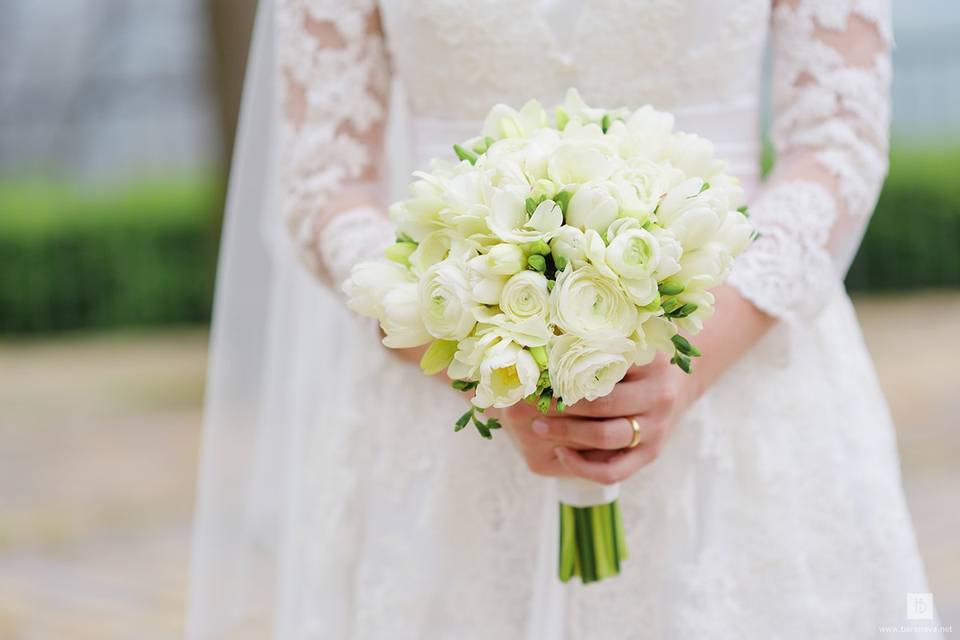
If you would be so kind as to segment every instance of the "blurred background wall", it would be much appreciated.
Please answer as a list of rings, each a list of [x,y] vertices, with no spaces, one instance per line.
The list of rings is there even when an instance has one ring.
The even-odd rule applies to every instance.
[[[1,0],[0,5],[0,638],[177,638],[181,623],[206,345],[221,210],[255,0]],[[938,606],[945,622],[960,622],[960,550],[955,540],[960,522],[950,499],[959,493],[957,363],[960,356],[960,160],[960,9],[955,0],[895,1],[894,112],[891,170],[875,215],[847,281],[898,425],[906,486]]]

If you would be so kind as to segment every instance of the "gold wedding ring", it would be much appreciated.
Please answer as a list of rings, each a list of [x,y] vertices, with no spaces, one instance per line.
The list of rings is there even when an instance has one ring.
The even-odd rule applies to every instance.
[[[640,444],[641,440],[641,433],[640,426],[636,419],[632,418],[631,417],[630,422],[633,433],[632,438],[627,448],[633,449]]]

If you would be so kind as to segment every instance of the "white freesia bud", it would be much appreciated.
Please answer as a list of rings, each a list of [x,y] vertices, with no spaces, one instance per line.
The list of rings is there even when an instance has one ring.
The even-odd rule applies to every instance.
[[[579,337],[572,335],[560,335],[551,344],[549,354],[549,372],[551,384],[556,395],[562,398],[566,404],[571,405],[583,399],[592,400],[608,395],[624,376],[631,365],[636,348],[632,340],[620,336],[599,334],[589,337]]]
[[[559,206],[552,200],[545,200],[537,206],[532,215],[528,216],[523,198],[516,192],[500,190],[493,197],[488,225],[495,235],[505,242],[519,244],[534,242],[541,240],[547,242],[557,233],[563,223],[563,214]]]
[[[552,181],[561,184],[583,184],[607,179],[618,166],[611,156],[610,149],[600,141],[586,140],[566,140],[559,144],[550,156],[547,165],[547,176]],[[568,130],[576,129],[571,125]]]
[[[633,302],[640,306],[644,306],[654,301],[658,296],[657,281],[653,275],[660,263],[660,248],[656,238],[650,232],[640,228],[626,229],[615,236],[605,251],[606,264],[621,277],[621,284]]]
[[[619,205],[617,201],[604,186],[593,184],[585,184],[580,186],[570,200],[566,213],[566,224],[585,230],[592,229],[602,232],[618,217]]]
[[[491,247],[486,254],[482,254],[471,259],[468,264],[471,269],[482,275],[491,275],[510,276],[523,270],[526,266],[526,255],[520,247],[514,244],[501,243]]]
[[[383,300],[389,291],[403,283],[416,283],[416,278],[408,269],[394,262],[377,261],[379,262],[362,262],[354,266],[351,270],[350,277],[342,284],[342,289],[347,296],[347,304],[348,308],[362,315],[382,320],[384,313]]]
[[[540,374],[540,369],[532,355],[516,343],[504,340],[487,349],[479,366],[479,382],[473,404],[482,409],[493,407],[499,408],[512,406],[536,390]]]
[[[728,274],[733,262],[733,258],[726,246],[716,242],[710,242],[693,251],[685,253],[680,262],[681,270],[671,278],[682,283],[687,290],[701,289],[708,289],[721,284]]]
[[[680,260],[683,254],[683,248],[676,236],[668,229],[653,224],[649,229],[656,239],[660,248],[660,261],[653,275],[659,283],[676,273],[680,270]]]
[[[510,278],[502,289],[499,306],[506,316],[515,322],[520,322],[529,318],[547,318],[549,311],[549,296],[546,277],[539,273],[527,270],[517,273]]]
[[[386,335],[383,340],[383,344],[391,348],[410,348],[420,346],[432,340],[425,327],[420,311],[418,285],[414,283],[403,283],[390,290],[383,299],[383,312],[380,323],[383,330]]]
[[[684,291],[677,299],[684,304],[695,304],[697,307],[695,311],[686,317],[673,320],[678,327],[689,334],[694,335],[698,333],[702,330],[704,321],[713,315],[714,309],[715,297],[711,292],[703,290],[694,290],[690,291]]]
[[[550,242],[551,251],[558,268],[561,272],[568,263],[574,268],[578,268],[586,264],[586,243],[584,233],[574,226],[563,225]]]
[[[732,256],[737,256],[750,244],[754,229],[753,225],[749,221],[747,217],[738,211],[732,210],[727,213],[716,236],[715,240],[724,245]]]
[[[694,250],[709,241],[716,233],[719,228],[721,220],[716,210],[712,207],[709,198],[700,195],[704,182],[698,178],[690,178],[669,191],[661,202],[657,212],[657,219],[660,224],[673,232],[685,251]]]
[[[427,330],[433,337],[448,340],[459,340],[468,336],[476,323],[474,312],[477,305],[472,296],[465,266],[457,260],[448,259],[433,266],[422,276],[419,285],[419,296],[423,322]]]
[[[629,300],[617,281],[605,276],[592,264],[575,270],[570,267],[559,275],[551,295],[552,321],[565,332],[584,337],[604,333],[610,333],[626,337],[636,330],[638,315],[636,305]]]
[[[525,137],[538,128],[546,127],[548,123],[547,115],[540,103],[535,100],[531,100],[524,105],[519,112],[504,104],[496,104],[488,114],[484,122],[482,135],[492,137],[496,139],[505,138]]]
[[[633,357],[633,364],[640,366],[646,365],[653,361],[658,352],[670,355],[675,349],[671,339],[678,331],[671,321],[661,316],[651,316],[643,322],[636,332],[631,337],[637,347]]]
[[[708,140],[694,134],[684,133],[676,133],[670,137],[663,159],[682,171],[689,176],[703,176],[708,178],[724,169],[724,164],[715,159],[713,144]]]

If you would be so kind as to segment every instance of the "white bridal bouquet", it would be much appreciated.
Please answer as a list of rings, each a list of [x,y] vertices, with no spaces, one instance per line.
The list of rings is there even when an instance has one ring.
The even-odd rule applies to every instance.
[[[590,108],[573,88],[551,117],[536,100],[517,111],[503,104],[492,107],[479,136],[453,146],[459,162],[433,160],[429,171],[416,172],[409,199],[391,205],[390,214],[397,227],[397,242],[385,251],[389,261],[358,263],[344,287],[351,309],[380,321],[386,347],[407,348],[429,344],[420,366],[429,376],[446,370],[456,389],[474,393],[470,409],[456,422],[455,432],[471,424],[487,439],[501,425],[481,411],[527,401],[545,412],[609,394],[631,366],[649,364],[659,351],[687,373],[699,351],[679,332],[694,336],[713,311],[714,296],[708,291],[723,281],[734,259],[753,239],[738,181],[726,173],[710,142],[693,134],[674,132],[674,117],[647,106],[635,110]],[[626,553],[616,489],[572,479],[560,479],[560,580],[578,575],[585,584],[617,573]]]

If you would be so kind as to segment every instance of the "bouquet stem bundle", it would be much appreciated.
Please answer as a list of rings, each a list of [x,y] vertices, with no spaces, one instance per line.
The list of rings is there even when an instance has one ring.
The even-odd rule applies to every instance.
[[[560,502],[559,580],[566,582],[577,575],[584,584],[599,581],[619,574],[621,563],[628,556],[623,525],[618,503],[616,499],[610,503],[587,507],[578,507]]]

